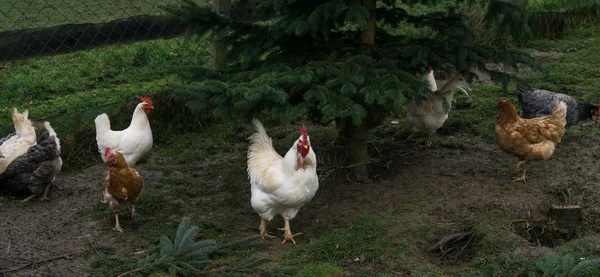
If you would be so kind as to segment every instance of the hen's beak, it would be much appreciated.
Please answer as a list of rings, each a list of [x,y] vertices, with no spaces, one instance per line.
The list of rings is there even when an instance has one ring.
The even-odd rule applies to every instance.
[[[304,149],[307,149],[308,147],[308,145],[303,145]]]
[[[154,109],[154,106],[151,106],[151,109]]]

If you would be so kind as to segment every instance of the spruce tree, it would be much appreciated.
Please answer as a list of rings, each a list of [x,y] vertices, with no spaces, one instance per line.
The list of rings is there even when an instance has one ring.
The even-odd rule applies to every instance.
[[[322,123],[334,120],[346,144],[348,165],[354,166],[357,179],[367,179],[365,165],[369,160],[367,149],[367,132],[381,124],[386,115],[393,112],[403,112],[406,101],[425,98],[431,91],[421,77],[429,66],[462,72],[470,82],[473,76],[471,70],[476,68],[487,73],[506,88],[511,76],[503,72],[488,70],[485,65],[490,62],[513,66],[520,64],[540,69],[540,64],[528,54],[507,47],[512,42],[521,42],[529,33],[525,14],[519,1],[509,2],[498,0],[479,1],[475,0],[276,0],[245,1],[237,6],[248,6],[248,2],[255,3],[251,16],[243,18],[229,14],[219,14],[206,4],[189,0],[183,0],[180,6],[165,8],[192,26],[192,33],[200,37],[208,37],[212,34],[220,34],[224,55],[223,64],[217,69],[200,65],[189,69],[193,73],[179,92],[190,108],[200,111],[209,109],[215,117],[246,118],[265,110],[276,112],[284,122],[304,117]],[[494,30],[498,39],[482,39],[460,7],[472,5],[486,9],[485,20],[486,30]],[[409,27],[412,31],[403,33]]]

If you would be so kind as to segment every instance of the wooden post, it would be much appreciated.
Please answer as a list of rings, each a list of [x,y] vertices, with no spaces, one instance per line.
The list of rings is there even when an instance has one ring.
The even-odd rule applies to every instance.
[[[225,35],[224,31],[218,31],[220,32],[213,33],[212,36],[209,51],[207,58],[207,63],[210,67],[215,68],[222,68],[225,64],[224,55],[226,51],[221,40]],[[231,0],[213,0],[213,9],[220,14],[224,14],[228,15],[231,5]]]

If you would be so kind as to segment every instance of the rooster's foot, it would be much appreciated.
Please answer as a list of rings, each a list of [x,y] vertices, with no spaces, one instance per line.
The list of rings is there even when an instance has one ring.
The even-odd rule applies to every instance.
[[[260,234],[262,239],[263,239],[267,238],[272,239],[276,238],[276,236],[272,235],[267,232],[261,232],[261,234]]]
[[[265,219],[261,219],[261,223],[259,228],[261,237],[262,239],[269,238],[271,239],[276,238],[276,237],[270,234],[266,231],[267,227],[266,229],[267,222]]]
[[[291,241],[295,246],[296,244],[296,243],[294,239],[295,236],[298,236],[302,234],[303,233],[290,234],[292,233],[287,233],[284,235],[284,239],[282,243],[283,244],[287,243],[285,242],[287,241]]]
[[[519,182],[523,181],[521,182],[526,183],[526,176],[522,176],[520,177],[513,177],[513,181],[511,182]]]
[[[430,149],[431,145],[432,145],[432,141],[428,141],[425,145],[425,149]]]
[[[116,226],[116,227],[112,229],[113,231],[124,232],[122,228],[120,226]]]

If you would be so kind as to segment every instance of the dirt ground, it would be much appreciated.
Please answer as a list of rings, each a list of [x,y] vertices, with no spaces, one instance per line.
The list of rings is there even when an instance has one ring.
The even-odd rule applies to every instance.
[[[517,158],[501,152],[495,144],[477,143],[453,144],[453,138],[447,136],[436,142],[430,150],[425,150],[417,143],[387,143],[380,163],[373,166],[377,181],[367,184],[323,183],[312,202],[300,210],[299,214],[292,222],[292,231],[308,234],[297,239],[299,245],[305,245],[316,230],[333,219],[350,223],[361,216],[392,212],[404,206],[412,206],[414,221],[425,217],[433,219],[433,224],[455,226],[449,229],[460,229],[460,225],[469,219],[494,220],[494,212],[500,211],[513,219],[544,219],[552,203],[564,203],[563,193],[571,195],[567,202],[582,205],[587,215],[591,215],[599,199],[593,188],[597,185],[596,154],[600,147],[596,140],[580,134],[586,130],[576,126],[573,132],[567,132],[551,161],[530,163],[527,183],[511,183],[511,170]],[[96,206],[100,200],[106,166],[96,165],[79,172],[60,175],[56,182],[63,190],[53,189],[49,202],[32,201],[26,204],[19,203],[16,199],[0,198],[0,271],[25,266],[19,270],[7,273],[3,276],[84,276],[88,260],[83,254],[97,247],[113,246],[123,251],[124,255],[133,256],[136,251],[145,250],[144,245],[134,243],[135,235],[125,237],[111,230],[114,222],[106,219],[94,221],[77,215],[78,211]],[[260,220],[250,207],[249,199],[240,199],[241,206],[224,208],[214,213],[235,213],[245,218],[226,231],[224,237],[236,237],[255,234]],[[281,245],[280,239],[264,241],[266,247],[262,254],[275,257],[292,249],[292,244]],[[138,168],[146,181],[145,188],[149,190],[161,181],[161,173],[147,171],[147,164]],[[410,268],[396,260],[383,261],[385,267],[399,275],[408,274]],[[547,247],[534,245],[525,241],[517,248],[532,255],[540,255],[547,251]],[[403,223],[398,223],[390,233],[391,237],[399,241],[410,240],[402,230]],[[216,214],[193,214],[194,220],[215,220]],[[278,218],[271,223],[270,228],[280,227],[281,222]],[[426,266],[436,264],[435,260],[421,261]],[[460,134],[454,134],[457,140],[468,139]],[[194,213],[191,203],[185,210]],[[158,158],[155,153],[150,160]],[[430,237],[431,243],[437,239]],[[566,187],[572,188],[566,193]]]

